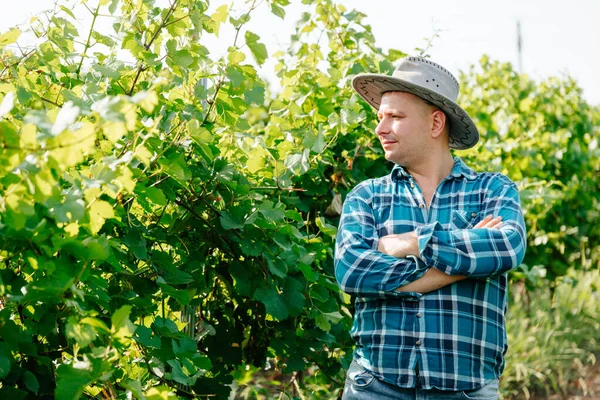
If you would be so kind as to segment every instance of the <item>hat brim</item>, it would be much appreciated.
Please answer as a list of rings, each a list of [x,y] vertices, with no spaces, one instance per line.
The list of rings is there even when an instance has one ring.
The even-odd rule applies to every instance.
[[[444,111],[450,123],[449,138],[449,147],[458,150],[464,150],[473,147],[479,140],[479,133],[476,126],[466,111],[450,99],[438,93],[427,88],[389,75],[371,74],[359,74],[353,78],[352,83],[353,87],[359,95],[365,99],[371,106],[378,110],[380,106],[382,97],[384,93],[392,91],[398,91],[407,92],[415,95],[432,103]]]

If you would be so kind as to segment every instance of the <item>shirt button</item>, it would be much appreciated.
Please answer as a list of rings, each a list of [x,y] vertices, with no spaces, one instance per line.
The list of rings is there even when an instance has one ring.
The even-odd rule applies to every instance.
[[[422,204],[419,204],[419,208],[423,209],[424,208],[424,204],[420,203]]]
[[[414,182],[410,182],[411,189],[412,188],[414,188],[415,184],[414,186]]]
[[[421,345],[421,341],[419,340],[417,341],[416,342],[416,346],[420,346]]]
[[[477,213],[476,212],[472,212],[471,215],[471,217],[474,217],[472,218],[476,217]]]
[[[417,313],[416,316],[417,318],[421,318],[422,316],[422,314],[421,313]]]

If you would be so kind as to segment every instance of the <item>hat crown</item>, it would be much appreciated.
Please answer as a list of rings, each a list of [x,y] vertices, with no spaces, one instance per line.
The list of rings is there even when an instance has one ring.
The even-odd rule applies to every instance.
[[[455,102],[457,101],[459,90],[459,84],[455,77],[450,72],[440,65],[429,60],[421,57],[410,56],[403,59],[393,73],[392,76],[432,90]]]

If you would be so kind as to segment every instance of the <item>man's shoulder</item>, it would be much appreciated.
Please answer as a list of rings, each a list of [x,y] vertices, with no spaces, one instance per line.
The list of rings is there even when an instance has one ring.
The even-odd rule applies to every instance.
[[[508,186],[515,187],[513,188],[517,189],[517,185],[510,178],[504,174],[499,172],[487,171],[482,172],[477,172],[475,181],[478,183],[478,187],[486,188],[490,190],[499,189]]]
[[[485,171],[476,173],[477,179],[484,181],[512,185],[516,184],[508,177],[504,174],[500,172],[488,171]]]
[[[373,195],[386,190],[384,188],[391,186],[391,179],[390,174],[384,176],[376,178],[372,178],[362,181],[355,186],[348,194],[348,196],[356,196],[360,197],[371,200],[370,199]]]

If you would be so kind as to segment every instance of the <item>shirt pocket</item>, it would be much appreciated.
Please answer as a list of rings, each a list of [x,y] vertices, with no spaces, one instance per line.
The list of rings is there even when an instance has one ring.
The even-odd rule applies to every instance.
[[[462,229],[471,229],[475,225],[479,215],[477,212],[468,210],[453,210],[451,216],[450,226],[451,230]]]

